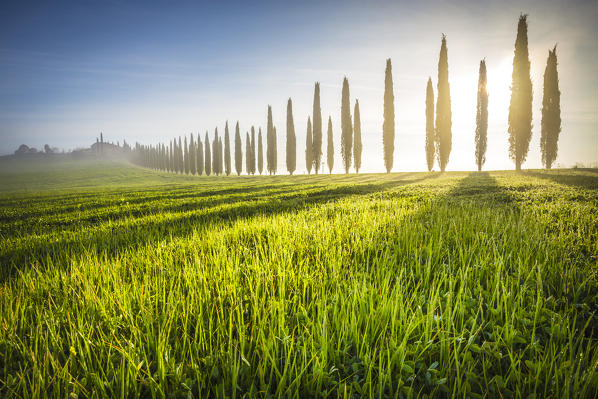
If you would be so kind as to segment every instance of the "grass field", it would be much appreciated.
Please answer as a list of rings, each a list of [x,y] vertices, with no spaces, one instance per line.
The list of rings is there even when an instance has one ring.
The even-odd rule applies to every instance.
[[[255,177],[187,177],[154,172],[119,163],[61,162],[1,162],[0,172],[0,396],[29,397],[392,397],[443,396],[482,397],[592,398],[598,395],[598,170],[577,170],[471,173],[420,173]]]

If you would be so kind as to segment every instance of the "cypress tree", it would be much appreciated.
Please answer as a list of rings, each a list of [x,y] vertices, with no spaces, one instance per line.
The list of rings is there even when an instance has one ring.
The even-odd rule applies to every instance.
[[[228,121],[226,121],[225,129],[224,148],[224,162],[225,172],[227,176],[229,176],[231,172],[231,160],[230,145],[229,132],[228,125]]]
[[[320,102],[320,83],[316,81],[314,90],[313,111],[312,141],[313,149],[312,154],[314,165],[314,171],[317,176],[321,164],[322,152],[322,143],[323,139],[322,134],[322,122]]]
[[[476,119],[475,142],[475,154],[478,171],[481,171],[486,159],[487,141],[488,117],[488,103],[487,80],[487,74],[485,60],[480,61],[477,98]]]
[[[246,152],[245,150],[246,156],[246,171],[247,175],[251,175],[251,145],[249,133],[250,132],[246,132]]]
[[[251,132],[251,174],[254,175],[256,171],[256,149],[255,130],[253,126],[252,125]]]
[[[313,165],[313,160],[312,153],[313,149],[312,138],[312,129],[311,120],[309,116],[308,117],[307,125],[306,142],[306,148],[305,152],[306,168],[309,175],[311,173],[311,169]]]
[[[163,167],[163,162],[162,145],[160,142],[156,147],[156,166],[157,170],[163,170],[162,165]]]
[[[171,171],[172,173],[176,173],[176,139],[172,140],[171,141]]]
[[[184,142],[184,168],[185,174],[189,174],[190,170],[189,153],[187,138],[185,135]]]
[[[430,76],[427,83],[426,94],[426,101],[425,103],[426,107],[425,111],[426,121],[426,133],[425,148],[428,171],[432,171],[434,166],[435,154],[435,138],[434,115],[434,97],[433,86],[432,81]]]
[[[157,169],[159,170],[163,170],[163,158],[162,145],[163,144],[159,143],[156,148],[157,154],[156,153],[157,159]]]
[[[327,165],[328,163],[329,173],[331,174],[334,164],[334,154],[333,135],[331,118],[329,115],[327,134]]]
[[[213,137],[212,148],[212,171],[215,175],[219,175],[219,171],[218,168],[219,164],[218,155],[219,154],[218,143],[219,139],[218,138],[218,133],[217,128],[215,128],[214,139]]]
[[[452,118],[450,94],[450,86],[448,76],[448,54],[446,42],[446,37],[443,33],[438,65],[437,101],[436,106],[436,143],[439,166],[442,172],[444,172],[449,160],[452,144]]]
[[[184,165],[183,148],[181,144],[181,138],[179,135],[178,150],[178,161],[179,165],[178,168],[180,174],[184,173]]]
[[[168,155],[168,149],[166,144],[164,142],[162,145],[162,151],[163,161],[162,159],[163,164],[162,166],[164,171],[168,171],[168,166],[169,160]],[[126,148],[124,145],[123,147],[125,150],[126,152]]]
[[[154,169],[159,170],[160,170],[160,144],[157,144],[154,148]]]
[[[287,124],[286,147],[286,162],[287,170],[291,176],[296,169],[296,139],[293,116],[292,109],[292,101],[290,97],[287,104]]]
[[[190,134],[189,154],[190,162],[190,173],[193,175],[197,174],[196,173],[196,152],[193,134]]]
[[[223,146],[222,137],[220,137],[218,141],[218,164],[219,174],[223,174],[224,172],[224,165]]]
[[[173,171],[174,173],[178,173],[178,150],[176,137],[173,141]]]
[[[361,129],[360,114],[359,103],[357,99],[356,100],[354,110],[354,143],[353,147],[354,157],[354,166],[356,170],[356,173],[359,173],[359,169],[361,168],[362,141],[361,136]]]
[[[352,141],[353,131],[350,104],[350,96],[348,80],[345,76],[343,82],[342,91],[341,114],[341,151],[345,172],[348,173],[351,165],[352,157]]]
[[[174,166],[173,157],[173,144],[172,140],[170,140],[169,153],[169,157],[168,170],[169,172],[173,172],[174,171],[173,164]]]
[[[164,171],[168,171],[169,156],[168,152],[168,148],[166,144],[164,143],[162,144],[163,166],[162,164],[163,168]],[[124,144],[123,148],[124,148],[126,152],[126,144]]]
[[[177,143],[176,138],[172,140],[171,141],[171,172],[173,173],[177,173]]]
[[[558,141],[561,128],[560,95],[557,64],[556,44],[552,51],[550,49],[544,76],[541,130],[541,142],[540,142],[542,157],[542,162],[545,168],[550,169],[557,156],[558,150]]]
[[[212,163],[210,147],[211,146],[208,135],[208,132],[206,131],[205,139],[204,143],[205,147],[205,161],[204,165],[205,172],[207,176],[210,176],[212,167]]]
[[[160,144],[156,144],[158,145],[154,146],[154,169],[159,170],[160,170]]]
[[[257,161],[258,169],[259,174],[261,175],[263,171],[263,154],[262,137],[261,128],[259,128],[258,133]]]
[[[173,146],[174,166],[174,171],[175,173],[179,173],[179,151],[178,142],[176,138],[175,137]]]
[[[178,161],[177,144],[176,137],[172,142],[172,161],[171,159],[172,165],[172,172],[177,174],[178,170]]]
[[[269,174],[273,174],[275,172],[274,159],[276,155],[275,152],[275,136],[272,118],[272,112],[271,107],[272,106],[268,105],[267,118],[267,138],[266,136],[267,144],[266,152],[267,164],[267,170]]]
[[[242,146],[241,139],[240,135],[239,122],[237,121],[235,129],[235,169],[237,173],[237,175],[240,175],[242,171]]]
[[[200,136],[198,132],[197,139],[197,157],[196,161],[197,165],[197,172],[198,176],[203,174],[204,166],[203,145]]]
[[[391,59],[386,59],[385,80],[384,105],[383,136],[384,158],[385,167],[388,174],[393,167],[394,155],[395,125],[394,95]]]
[[[523,163],[527,156],[532,133],[532,101],[533,97],[530,73],[530,65],[528,49],[527,26],[527,15],[522,14],[519,19],[517,36],[516,38],[513,65],[511,95],[508,120],[509,122],[509,154],[511,159],[515,162],[516,170],[520,170]]]
[[[156,167],[158,170],[162,170],[163,159],[162,158],[162,145],[160,142],[156,147]]]
[[[158,161],[157,146],[150,146],[151,162],[151,167],[156,170],[158,170]]]

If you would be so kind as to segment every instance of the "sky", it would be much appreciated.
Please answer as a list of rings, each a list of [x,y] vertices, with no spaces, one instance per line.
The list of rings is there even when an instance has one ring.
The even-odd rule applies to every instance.
[[[430,76],[436,93],[438,59],[442,34],[446,34],[452,107],[452,150],[447,170],[474,170],[475,113],[479,62],[485,58],[488,70],[489,114],[487,170],[515,168],[508,155],[507,121],[514,45],[519,14],[528,13],[529,47],[534,95],[532,140],[524,168],[541,168],[539,143],[543,76],[549,49],[557,45],[561,95],[562,129],[556,166],[598,165],[598,39],[598,2],[594,1],[379,1],[266,1],[262,2],[112,1],[4,1],[0,7],[0,154],[10,154],[22,143],[42,149],[45,143],[66,150],[90,146],[101,132],[108,141],[153,144],[191,133],[223,132],[226,120],[232,126],[239,120],[242,136],[253,126],[266,128],[267,106],[271,104],[277,129],[279,174],[285,171],[286,103],[292,97],[297,144],[297,172],[305,173],[305,139],[307,119],[312,111],[314,83],[320,81],[324,138],[323,159],[326,153],[326,120],[331,116],[335,143],[335,171],[341,172],[340,139],[340,104],[343,77],[348,77],[352,104],[359,98],[363,139],[362,171],[383,172],[382,141],[384,70],[387,57],[392,59],[396,120],[396,135],[393,171],[425,171],[425,88]]]

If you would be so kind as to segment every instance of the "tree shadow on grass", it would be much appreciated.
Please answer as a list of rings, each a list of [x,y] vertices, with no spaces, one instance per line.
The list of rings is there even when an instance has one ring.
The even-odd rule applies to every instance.
[[[450,191],[446,196],[450,199],[474,199],[479,202],[484,202],[491,206],[499,206],[506,205],[515,206],[515,198],[503,187],[499,186],[495,178],[491,176],[488,172],[473,172],[461,180],[457,186]]]
[[[525,171],[521,173],[524,175],[531,176],[537,178],[548,180],[560,184],[576,188],[590,189],[594,190],[598,189],[598,179],[597,170],[580,170],[581,174],[577,172],[573,173],[572,170],[568,170],[564,173],[557,171]]]
[[[288,176],[267,176],[272,180],[284,177],[284,182],[271,181],[266,184],[262,181],[257,185],[244,184],[240,186],[214,189],[205,187],[205,185],[187,184],[176,187],[162,187],[142,191],[128,189],[111,192],[106,195],[97,192],[48,196],[25,196],[21,198],[12,198],[0,199],[0,223],[8,223],[18,220],[22,222],[32,219],[74,212],[83,212],[89,210],[97,211],[102,209],[127,205],[141,205],[152,202],[156,202],[158,206],[145,210],[133,209],[128,212],[124,212],[118,209],[113,211],[94,215],[86,219],[77,218],[77,221],[99,222],[102,218],[119,219],[119,214],[123,217],[132,216],[142,216],[148,214],[153,210],[168,211],[175,211],[177,206],[186,210],[196,209],[203,206],[183,204],[192,204],[194,199],[203,199],[207,202],[219,204],[236,201],[243,195],[260,196],[266,195],[270,192],[296,191],[298,182],[302,184],[301,189],[324,187],[349,181],[353,184],[371,182],[373,176],[351,176],[339,179],[338,176],[319,175],[305,178],[297,176],[297,182],[288,183]],[[43,204],[43,210],[30,210],[2,215],[2,208],[8,208],[27,202],[29,208],[33,208],[37,203]],[[164,200],[188,200],[190,201],[163,209],[159,206],[159,202]],[[407,184],[421,179],[403,179],[416,173],[407,173],[397,176]],[[234,196],[238,197],[230,198],[222,198],[214,200],[211,197]],[[132,196],[141,192],[151,194],[142,196]],[[94,202],[98,197],[101,202]]]
[[[128,216],[139,217],[158,212],[164,212],[187,211],[204,207],[237,201],[245,195],[256,198],[288,191],[296,191],[296,185],[284,185],[270,185],[255,187],[246,187],[238,189],[194,191],[192,187],[185,187],[184,192],[168,195],[168,190],[162,195],[155,195],[136,197],[132,197],[130,192],[115,193],[98,204],[92,200],[80,203],[70,202],[61,207],[52,205],[52,200],[48,203],[43,202],[45,209],[21,213],[13,213],[5,215],[0,215],[0,223],[9,223],[17,220],[23,222],[45,216],[52,216],[67,215],[72,212],[84,212],[90,210],[94,211],[92,215],[85,217],[77,217],[76,222],[99,222],[109,220],[114,221]],[[125,210],[121,209],[122,205],[131,206],[137,206]],[[163,202],[180,201],[175,204]]]
[[[344,185],[338,185],[331,188],[319,188],[313,191],[304,191],[300,185],[296,191],[280,196],[272,201],[266,198],[258,201],[234,203],[227,207],[219,206],[191,211],[184,211],[166,215],[162,218],[152,215],[120,225],[112,223],[99,225],[84,235],[68,232],[62,237],[50,240],[46,237],[24,240],[13,247],[0,253],[0,283],[14,276],[17,271],[27,268],[33,261],[42,271],[48,262],[62,266],[71,260],[85,253],[105,254],[109,257],[153,243],[168,239],[187,236],[197,231],[221,223],[232,223],[239,220],[245,220],[260,216],[267,216],[302,211],[314,206],[343,199],[352,196],[362,196],[395,188],[404,185],[417,183],[430,178],[438,177],[438,174],[421,174],[421,176],[410,179],[403,179],[406,175],[379,183]]]
[[[198,192],[194,186],[185,186],[181,189],[166,191],[161,195],[153,195],[154,191],[148,196],[131,196],[134,192],[117,192],[97,203],[93,199],[75,204],[61,202],[62,207],[55,205],[51,198],[41,206],[37,200],[27,205],[27,211],[15,210],[7,207],[9,211],[3,214],[0,206],[0,234],[5,238],[21,236],[28,234],[47,234],[58,229],[62,232],[96,226],[107,221],[114,222],[127,218],[137,218],[164,213],[178,213],[211,208],[224,204],[250,201],[270,197],[274,200],[284,200],[287,193],[300,191],[309,194],[328,187],[340,186],[336,179],[327,183],[309,181],[299,187],[295,184],[269,184],[252,187],[243,186],[232,189],[206,190]],[[387,183],[392,184],[396,181],[403,184],[411,184],[426,178],[431,178],[440,176],[420,174],[419,178],[404,179],[412,176],[416,173],[406,173]],[[354,179],[357,183],[372,181],[370,176],[369,180]]]

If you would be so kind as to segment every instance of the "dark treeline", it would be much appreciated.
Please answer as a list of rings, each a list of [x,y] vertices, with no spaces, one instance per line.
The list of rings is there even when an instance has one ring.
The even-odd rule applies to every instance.
[[[167,145],[144,146],[137,143],[133,150],[133,161],[142,166],[169,172],[191,175],[228,175],[232,174],[231,151],[234,151],[234,170],[239,176],[243,171],[243,157],[245,157],[245,174],[252,175],[264,173],[264,152],[261,126],[256,129],[253,125],[245,136],[245,152],[243,146],[238,120],[235,126],[234,149],[231,149],[228,121],[225,122],[223,139],[215,128],[211,142],[207,131],[203,143],[199,135],[175,139]],[[527,158],[532,132],[532,87],[527,32],[527,15],[520,15],[518,23],[515,44],[508,123],[509,155],[518,171]],[[437,68],[436,103],[432,78],[427,78],[425,108],[425,154],[427,168],[430,172],[436,163],[441,171],[446,171],[452,147],[452,118],[447,37],[442,34]],[[555,45],[549,52],[544,78],[540,148],[544,167],[551,168],[557,156],[559,135],[561,131],[560,96]],[[346,174],[353,168],[357,174],[361,168],[363,147],[359,101],[355,99],[352,116],[349,80],[344,76],[341,91],[340,120],[336,125],[340,136],[339,145],[343,168]],[[475,123],[473,158],[479,172],[484,167],[488,142],[488,100],[486,59],[479,63],[477,106],[472,112]],[[312,115],[308,115],[305,148],[305,161],[307,174],[324,171],[323,148],[323,125],[320,98],[320,82],[315,82]],[[384,85],[382,137],[384,166],[388,174],[393,168],[395,153],[395,97],[391,59],[386,59]],[[268,104],[265,135],[265,168],[268,175],[278,173],[278,160],[277,129],[273,122],[272,107]],[[291,176],[296,170],[297,143],[291,98],[288,98],[286,113],[286,169]],[[334,149],[333,118],[329,115],[326,132],[326,161],[328,172],[332,173],[334,165]]]

